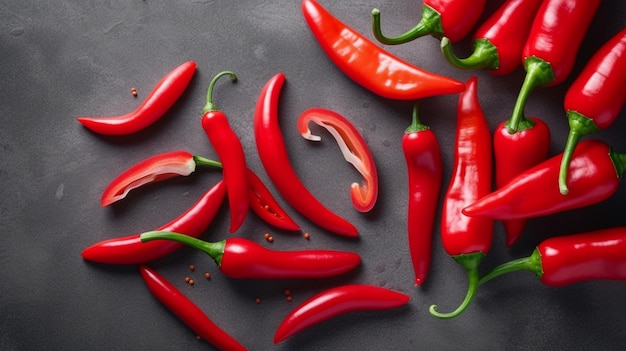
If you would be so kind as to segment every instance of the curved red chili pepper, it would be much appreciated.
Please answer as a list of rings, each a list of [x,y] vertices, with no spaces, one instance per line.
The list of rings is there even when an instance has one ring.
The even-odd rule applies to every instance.
[[[442,215],[441,234],[443,245],[447,253],[467,270],[469,286],[465,299],[455,311],[448,313],[441,313],[436,310],[436,305],[430,306],[430,313],[441,318],[452,318],[464,311],[473,298],[477,288],[478,276],[478,265],[490,249],[492,244],[493,224],[491,220],[483,218],[471,218],[462,213],[463,208],[488,194],[491,190],[492,168],[492,147],[490,130],[478,100],[477,91],[477,77],[472,77],[466,82],[467,89],[459,96],[455,153],[455,161],[452,177],[445,195]]]
[[[175,315],[201,337],[216,347],[221,350],[247,350],[246,348],[212,321],[202,310],[174,286],[162,276],[152,269],[144,265],[140,265],[139,268],[140,273],[148,288],[158,300],[170,310]]]
[[[439,144],[435,135],[431,129],[419,121],[417,111],[417,104],[413,111],[413,122],[406,130],[402,139],[402,146],[406,161],[408,176],[408,213],[407,218],[408,240],[415,278],[415,285],[421,285],[426,279],[429,271],[432,253],[432,243],[433,231],[442,179],[442,162]]]
[[[458,93],[464,90],[463,83],[448,77],[435,74],[414,66],[382,49],[364,36],[340,21],[314,0],[303,0],[302,5],[303,14],[312,32],[322,48],[333,62],[350,78],[368,90],[382,97],[399,100],[413,100],[437,95]]]
[[[416,26],[405,33],[396,37],[387,37],[382,34],[380,22],[380,12],[377,8],[372,10],[372,21],[373,33],[377,40],[384,44],[392,45],[405,43],[426,35],[430,35],[436,38],[448,37],[453,42],[457,42],[465,38],[476,24],[480,18],[484,9],[486,0],[423,0],[422,15],[419,22]]]
[[[626,28],[624,28],[603,45],[592,57],[580,74],[570,87],[565,97],[564,104],[570,126],[570,130],[564,152],[560,170],[559,183],[562,194],[567,194],[568,190],[567,183],[567,171],[572,154],[576,145],[581,137],[609,127],[616,119],[626,100],[626,90],[623,85],[626,74]]]
[[[254,114],[254,131],[258,153],[268,175],[285,200],[297,211],[319,226],[334,233],[350,237],[358,237],[358,231],[353,225],[328,209],[314,197],[301,181],[291,165],[282,134],[278,121],[278,105],[280,92],[285,79],[284,74],[280,73],[274,76],[266,83],[259,97]]]
[[[78,117],[77,120],[84,126],[94,132],[106,135],[125,135],[133,133],[143,129],[151,125],[164,115],[167,110],[175,103],[185,90],[189,83],[196,69],[196,62],[190,61],[177,67],[166,75],[160,80],[140,106],[133,111],[127,114],[113,117]]]
[[[509,0],[504,3],[478,28],[473,37],[473,51],[468,57],[461,59],[454,55],[451,44],[452,40],[445,37],[441,39],[441,49],[444,56],[453,66],[463,69],[486,69],[494,75],[501,76],[512,73],[519,65],[524,45],[539,7],[543,0]]]
[[[361,212],[368,212],[373,208],[376,202],[378,194],[378,181],[377,172],[373,157],[363,137],[350,121],[336,112],[330,110],[319,108],[312,108],[303,112],[298,119],[298,128],[301,134],[305,139],[315,141],[320,141],[321,137],[312,134],[308,126],[309,122],[313,122],[327,130],[336,140],[343,155],[347,162],[351,163],[364,178],[364,185],[355,182],[351,184],[351,197],[354,208]]]
[[[133,235],[105,240],[90,246],[81,252],[83,259],[94,262],[109,264],[135,264],[147,262],[163,257],[173,252],[183,245],[168,241],[156,241],[145,244],[141,242],[139,233]],[[226,193],[226,186],[222,180],[210,189],[193,205],[186,211],[178,217],[157,229],[161,231],[176,231],[192,237],[198,237],[204,232],[215,216],[221,206]]]
[[[357,267],[361,261],[360,256],[355,253],[342,251],[324,250],[276,251],[267,249],[252,241],[242,238],[231,238],[217,242],[208,242],[177,233],[161,231],[141,233],[141,240],[145,242],[153,240],[171,240],[179,242],[196,249],[203,251],[213,258],[222,273],[230,278],[243,279],[280,279],[295,278],[299,279],[314,278],[321,278],[339,275],[347,272]]]
[[[615,152],[604,142],[597,140],[587,140],[580,143],[576,149],[569,167],[569,196],[562,196],[557,186],[559,170],[562,154],[557,155],[522,173],[512,180],[505,186],[500,188],[463,209],[463,213],[469,216],[506,220],[537,217],[586,206],[600,202],[611,196],[618,189],[620,181],[619,177],[623,174],[626,164],[626,155]]]
[[[358,311],[371,311],[392,309],[400,307],[409,302],[411,296],[381,287],[359,284],[352,284],[329,289],[311,297],[293,310],[281,323],[274,336],[274,345],[308,328],[327,320],[346,313]]]

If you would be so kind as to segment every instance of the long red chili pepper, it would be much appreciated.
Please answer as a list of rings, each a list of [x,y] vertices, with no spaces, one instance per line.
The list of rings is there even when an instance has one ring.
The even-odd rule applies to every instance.
[[[451,41],[456,42],[462,40],[467,36],[478,21],[483,11],[486,1],[484,0],[423,0],[421,19],[416,26],[405,33],[396,37],[388,37],[382,34],[380,22],[380,12],[377,8],[372,10],[372,23],[374,35],[379,42],[390,45],[406,43],[422,36],[431,35],[436,38],[448,37]]]
[[[469,285],[467,294],[463,302],[455,311],[448,313],[438,313],[436,304],[430,307],[430,313],[441,318],[451,318],[460,314],[470,303],[478,286],[478,265],[490,249],[492,244],[493,222],[489,219],[469,217],[462,213],[463,208],[489,193],[491,189],[492,165],[492,155],[491,134],[477,96],[477,77],[472,77],[466,82],[467,89],[459,96],[454,170],[444,200],[441,229],[442,242],[447,253],[467,270]]]
[[[309,122],[313,122],[327,130],[336,140],[343,155],[347,162],[351,163],[364,178],[364,184],[352,183],[350,189],[353,206],[360,212],[369,212],[374,206],[378,196],[378,178],[376,168],[372,154],[363,137],[350,121],[336,112],[330,110],[319,108],[312,108],[303,112],[298,119],[298,128],[301,134],[305,139],[315,141],[321,140],[321,137],[312,134],[308,126]]]
[[[519,65],[524,45],[539,7],[543,0],[508,0],[499,7],[476,31],[473,37],[473,51],[468,57],[461,59],[454,55],[451,44],[452,40],[445,37],[441,39],[441,49],[444,56],[453,66],[463,69],[487,69],[491,73],[497,76],[507,75],[514,71]]]
[[[231,278],[244,279],[249,278],[253,279],[320,278],[334,276],[348,272],[358,266],[361,261],[360,256],[355,253],[342,251],[324,250],[278,251],[268,249],[244,238],[231,238],[217,242],[208,242],[177,233],[161,231],[141,233],[141,240],[145,242],[153,240],[171,240],[182,243],[193,248],[203,251],[213,258],[222,273]]]
[[[232,81],[236,81],[237,77],[232,71],[225,71],[216,75],[210,83],[207,94],[206,104],[202,111],[202,126],[211,143],[214,147],[223,165],[223,176],[228,190],[227,192],[231,216],[230,232],[232,233],[241,227],[246,217],[249,207],[247,179],[246,177],[247,169],[243,147],[240,140],[231,127],[225,114],[217,109],[216,105],[212,102],[212,95],[214,86],[218,79],[228,74]]]
[[[258,153],[268,175],[285,200],[297,211],[321,227],[334,233],[350,237],[358,237],[358,231],[353,225],[328,209],[312,194],[301,181],[291,165],[282,133],[278,121],[278,105],[280,92],[285,79],[284,74],[280,73],[274,76],[267,82],[259,96],[254,115],[254,132]]]
[[[442,179],[442,162],[440,149],[438,141],[434,133],[430,128],[419,121],[417,110],[417,105],[414,105],[412,124],[406,130],[402,139],[402,146],[406,162],[408,174],[408,214],[407,218],[408,240],[415,277],[415,285],[420,285],[426,280],[431,264],[433,231]]]
[[[568,190],[567,183],[567,171],[571,157],[576,145],[581,137],[609,127],[616,119],[626,100],[626,90],[623,85],[626,74],[626,28],[624,28],[603,45],[592,57],[567,92],[564,102],[564,106],[569,120],[570,130],[565,148],[560,170],[559,183],[562,194],[567,194]]]
[[[94,262],[109,264],[135,264],[147,262],[163,257],[173,252],[182,246],[178,243],[165,241],[157,241],[144,244],[140,239],[140,234],[133,235],[105,240],[90,246],[81,252],[83,259]],[[223,181],[220,181],[203,195],[199,200],[180,216],[160,227],[156,230],[181,232],[192,237],[198,237],[206,230],[221,206],[226,193],[226,187]]]
[[[411,299],[408,295],[385,288],[370,285],[352,284],[329,289],[313,296],[295,308],[292,312],[288,314],[278,327],[273,340],[276,344],[310,327],[337,316],[356,311],[369,311],[393,309],[405,305]]]
[[[557,155],[522,173],[505,186],[500,188],[462,210],[467,216],[484,217],[495,219],[515,219],[537,217],[586,206],[603,201],[615,193],[619,186],[620,178],[626,168],[626,154],[621,154],[614,151],[604,142],[597,140],[587,140],[580,143],[574,152],[569,168],[569,193],[566,197],[560,194],[557,184],[562,155]]]
[[[244,346],[218,326],[194,303],[173,285],[162,276],[152,269],[144,265],[140,265],[139,268],[140,273],[148,288],[158,300],[170,310],[175,315],[201,337],[219,349],[231,351],[240,350],[247,350]]]
[[[123,115],[111,117],[78,117],[77,120],[84,126],[94,132],[106,135],[125,135],[133,133],[143,129],[151,125],[164,115],[167,110],[175,103],[185,90],[189,83],[196,69],[196,62],[190,61],[177,67],[162,78],[156,85],[140,106],[133,111]]]
[[[350,78],[365,88],[378,95],[386,98],[400,100],[413,100],[437,95],[458,93],[464,90],[463,83],[448,77],[435,74],[414,66],[384,50],[364,36],[340,21],[314,0],[303,0],[302,5],[303,14],[312,32],[322,48],[333,62]]]

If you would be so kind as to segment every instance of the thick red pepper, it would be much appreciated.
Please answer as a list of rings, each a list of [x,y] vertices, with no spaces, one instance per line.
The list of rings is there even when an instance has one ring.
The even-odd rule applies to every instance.
[[[433,231],[442,179],[442,159],[438,141],[434,133],[430,128],[419,121],[417,110],[417,105],[414,106],[412,123],[406,130],[402,139],[402,146],[406,162],[408,174],[408,208],[407,223],[408,241],[415,277],[414,285],[420,285],[426,280],[431,264]]]
[[[326,250],[277,251],[267,249],[252,241],[242,238],[231,238],[217,242],[208,242],[177,233],[161,231],[141,233],[141,240],[145,242],[155,240],[172,240],[205,252],[214,260],[223,274],[231,278],[244,279],[281,279],[294,278],[299,279],[331,277],[345,273],[357,267],[361,261],[360,256],[356,253],[340,251]]]
[[[473,51],[468,57],[461,59],[454,55],[451,44],[452,40],[445,37],[441,39],[441,49],[444,56],[453,66],[463,69],[487,69],[491,73],[497,76],[502,76],[512,73],[519,65],[524,45],[539,7],[543,0],[509,0],[504,3],[478,28],[473,37]]]
[[[568,190],[567,183],[567,171],[571,157],[576,145],[581,137],[609,127],[616,119],[626,100],[626,90],[623,85],[626,74],[626,28],[624,28],[603,45],[592,57],[580,74],[570,87],[565,97],[564,104],[570,126],[570,130],[565,148],[560,170],[559,183],[562,194],[567,194]]]
[[[128,236],[110,239],[91,245],[82,252],[83,259],[94,262],[109,264],[135,264],[147,262],[163,257],[173,252],[182,246],[178,243],[165,241],[157,241],[144,244],[140,239],[140,233]],[[226,186],[222,180],[203,195],[199,200],[186,211],[178,217],[157,229],[161,231],[176,231],[192,237],[198,237],[206,230],[221,206],[226,193]]]
[[[492,220],[481,218],[471,218],[462,213],[463,208],[481,198],[491,191],[492,167],[492,147],[490,130],[478,100],[477,91],[477,77],[471,77],[466,84],[467,89],[459,96],[455,153],[455,161],[452,177],[445,195],[442,215],[441,234],[443,244],[447,253],[467,270],[469,285],[467,294],[463,302],[455,311],[448,313],[442,313],[438,312],[435,305],[430,306],[430,313],[441,318],[451,318],[463,312],[471,301],[478,286],[478,268],[479,264],[490,249],[492,244],[493,224]]]
[[[152,269],[144,265],[140,265],[139,268],[140,273],[148,288],[158,300],[170,310],[175,315],[195,332],[199,336],[221,350],[235,351],[236,350],[247,350],[246,348],[212,321],[201,309],[173,285],[162,276]]]
[[[435,74],[414,66],[382,49],[364,36],[340,21],[314,0],[303,0],[302,5],[303,14],[312,32],[319,42],[322,48],[333,62],[350,78],[365,88],[378,95],[386,98],[398,100],[413,100],[437,95],[458,93],[464,90],[463,83],[448,77]]]
[[[225,114],[218,109],[212,101],[212,95],[214,86],[218,79],[223,76],[227,75],[235,82],[237,78],[233,72],[225,71],[216,75],[210,83],[207,94],[206,104],[202,111],[203,116],[201,120],[202,126],[211,143],[214,147],[223,165],[223,175],[227,188],[227,192],[231,216],[230,232],[232,233],[241,227],[246,217],[249,207],[247,179],[246,177],[247,169],[243,147],[238,137],[232,129]]]
[[[280,73],[274,76],[267,82],[259,96],[254,115],[254,132],[258,153],[268,175],[285,200],[297,211],[319,226],[334,233],[350,237],[358,237],[358,231],[353,225],[328,209],[310,192],[302,182],[291,165],[282,133],[278,121],[278,105],[280,92],[285,79],[284,74]]]
[[[399,292],[376,286],[357,284],[352,284],[329,289],[313,296],[295,308],[292,312],[288,314],[278,327],[273,340],[276,344],[308,328],[327,320],[350,312],[384,310],[401,307],[410,301],[410,296]]]
[[[298,119],[298,128],[301,134],[305,139],[315,141],[320,141],[321,137],[312,134],[308,126],[309,122],[313,122],[327,130],[336,140],[343,155],[347,162],[351,163],[364,178],[364,184],[352,183],[350,189],[353,206],[360,212],[369,212],[374,206],[378,196],[378,179],[377,172],[373,157],[363,137],[350,121],[336,112],[330,110],[319,108],[312,108],[303,112]]]
[[[185,90],[194,74],[196,67],[196,62],[190,61],[177,67],[162,78],[156,85],[141,105],[131,112],[127,114],[113,117],[78,117],[77,120],[87,128],[96,133],[107,135],[125,135],[133,133],[143,129],[151,125],[164,115],[167,110],[175,103]]]
[[[448,37],[453,42],[460,41],[466,37],[477,23],[484,10],[486,0],[423,0],[421,19],[415,27],[403,34],[396,37],[387,37],[382,34],[380,22],[380,12],[377,8],[372,11],[372,23],[374,35],[378,41],[385,44],[392,45],[405,43],[426,35],[431,35],[436,38]]]
[[[462,212],[469,216],[504,220],[537,217],[591,205],[603,201],[615,193],[619,186],[621,176],[626,166],[626,155],[615,152],[604,142],[597,140],[587,140],[580,143],[574,152],[569,168],[569,196],[562,196],[557,186],[559,171],[562,155],[557,155],[520,174],[505,186],[498,189],[465,208]]]

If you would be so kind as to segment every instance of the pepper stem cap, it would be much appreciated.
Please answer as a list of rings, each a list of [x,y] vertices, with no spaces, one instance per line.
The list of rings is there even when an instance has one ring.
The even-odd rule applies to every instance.
[[[430,127],[424,124],[419,120],[418,111],[418,105],[416,102],[413,107],[412,117],[412,121],[408,128],[405,131],[406,134],[413,133],[424,131],[430,129]]]
[[[211,111],[217,111],[218,109],[216,105],[212,102],[212,98],[214,87],[216,83],[222,76],[229,75],[232,82],[236,82],[238,78],[237,77],[234,72],[230,71],[222,71],[215,76],[211,81],[208,88],[207,94],[206,103],[202,110],[203,115],[204,114]]]
[[[481,69],[494,70],[499,67],[499,55],[496,46],[489,40],[484,38],[475,40],[472,54],[465,58],[460,58],[454,54],[451,42],[447,37],[442,37],[440,46],[442,54],[450,64],[457,68],[466,70]]]

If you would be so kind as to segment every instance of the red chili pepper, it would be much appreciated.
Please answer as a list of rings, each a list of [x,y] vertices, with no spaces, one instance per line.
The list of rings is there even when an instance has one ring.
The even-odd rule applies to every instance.
[[[405,305],[411,299],[408,295],[384,288],[370,285],[353,284],[336,287],[322,292],[310,298],[294,309],[281,323],[276,332],[273,340],[276,344],[310,327],[337,316],[356,311],[369,311],[393,309]]]
[[[243,147],[238,137],[232,129],[225,114],[217,109],[216,105],[212,102],[212,95],[214,86],[218,79],[227,74],[234,83],[237,79],[236,75],[230,71],[225,71],[216,75],[210,83],[207,95],[206,104],[202,111],[202,126],[211,143],[214,147],[223,165],[223,174],[227,189],[231,218],[230,232],[233,233],[240,228],[246,217],[249,208],[248,191],[246,172],[247,169]]]
[[[531,28],[532,23],[543,0],[509,0],[504,3],[478,28],[473,37],[473,52],[468,57],[461,59],[454,55],[451,44],[452,40],[445,37],[441,39],[441,49],[444,56],[453,66],[463,69],[486,69],[494,75],[501,76],[512,73],[519,65],[524,45]]]
[[[396,37],[387,37],[382,34],[380,22],[380,11],[373,8],[372,15],[373,32],[377,40],[384,44],[392,45],[405,43],[426,35],[431,35],[436,38],[448,37],[451,41],[456,42],[465,38],[477,23],[484,9],[486,0],[423,0],[422,15],[419,22],[416,26],[405,33]]]
[[[84,260],[108,264],[135,264],[147,262],[163,257],[173,252],[182,246],[178,243],[165,241],[157,241],[145,244],[141,242],[139,234],[105,240],[90,246],[81,253]],[[161,231],[176,231],[192,237],[198,237],[204,232],[215,216],[221,205],[226,193],[226,186],[222,180],[203,195],[199,200],[180,216],[157,229]]]
[[[432,315],[442,318],[452,318],[462,313],[472,300],[478,285],[478,265],[490,249],[492,244],[493,224],[492,220],[481,218],[471,218],[462,213],[463,208],[481,198],[491,191],[492,166],[492,147],[490,130],[478,100],[477,91],[477,77],[472,77],[466,82],[467,89],[459,96],[455,153],[455,162],[452,177],[445,196],[442,215],[441,234],[443,244],[447,253],[467,270],[469,285],[467,294],[463,302],[455,311],[448,313],[441,313],[436,310],[436,304],[429,307]]]
[[[312,32],[319,42],[322,48],[333,62],[350,78],[365,88],[378,95],[386,98],[400,100],[413,100],[437,95],[458,93],[464,90],[463,83],[448,77],[435,74],[414,66],[384,50],[362,35],[339,20],[314,0],[303,0],[302,5],[303,14]]]
[[[567,183],[567,171],[572,154],[576,145],[581,137],[609,127],[616,119],[626,100],[626,91],[623,87],[623,83],[626,76],[626,28],[624,28],[603,45],[593,56],[580,74],[570,87],[565,97],[564,104],[570,126],[570,130],[565,148],[560,170],[559,183],[562,194],[567,194],[568,190]]]
[[[608,198],[618,189],[620,181],[619,177],[623,174],[626,164],[626,154],[621,154],[614,151],[602,141],[596,140],[587,140],[580,143],[576,149],[569,167],[569,185],[570,191],[568,196],[562,196],[557,185],[562,154],[557,155],[520,174],[505,186],[500,188],[462,210],[467,216],[484,217],[504,220],[537,217],[586,206],[600,202]]]
[[[426,279],[429,271],[432,253],[432,243],[433,231],[442,179],[442,162],[439,144],[433,131],[427,126],[421,123],[418,118],[417,105],[415,105],[413,112],[413,122],[406,130],[402,139],[402,146],[406,161],[408,176],[408,214],[407,218],[408,240],[415,277],[415,285],[421,285]]]
[[[364,185],[355,182],[351,184],[351,198],[355,209],[361,212],[368,212],[373,208],[376,202],[378,194],[378,180],[376,168],[373,157],[363,137],[350,121],[336,112],[330,110],[319,108],[312,108],[303,112],[298,119],[298,128],[301,134],[305,139],[315,141],[320,141],[321,137],[312,134],[308,126],[309,122],[313,122],[327,130],[336,140],[343,155],[347,162],[351,163],[364,178]]]
[[[350,271],[359,265],[361,261],[359,254],[350,252],[326,250],[275,251],[267,249],[249,240],[242,238],[231,238],[217,242],[208,242],[177,233],[161,231],[141,233],[141,241],[161,240],[161,239],[177,241],[193,248],[203,251],[213,258],[222,273],[231,278],[244,279],[249,278],[253,279],[320,278],[335,276]]]
[[[247,350],[246,348],[212,321],[199,307],[162,276],[152,269],[144,265],[140,265],[138,269],[148,288],[158,300],[170,310],[175,315],[201,337],[216,347],[221,350]]]
[[[177,67],[162,78],[139,107],[133,111],[127,114],[113,117],[78,117],[77,120],[87,128],[96,133],[107,135],[125,135],[133,133],[143,129],[151,125],[164,115],[167,110],[175,103],[185,90],[189,83],[196,69],[196,62],[190,61]]]
[[[257,103],[254,115],[254,131],[258,153],[268,175],[285,200],[300,213],[319,226],[334,233],[350,237],[358,237],[358,231],[353,225],[328,209],[316,198],[310,192],[301,181],[290,163],[285,144],[278,122],[278,105],[280,92],[285,79],[284,74],[280,73],[272,77],[263,88]]]
[[[545,0],[539,9],[532,26],[522,54],[522,58],[526,75],[515,104],[511,119],[507,125],[510,133],[518,131],[524,118],[524,108],[528,97],[535,88],[541,86],[554,86],[565,80],[572,70],[581,43],[601,1],[599,0]]]

